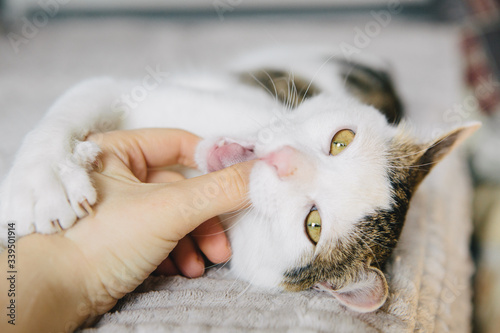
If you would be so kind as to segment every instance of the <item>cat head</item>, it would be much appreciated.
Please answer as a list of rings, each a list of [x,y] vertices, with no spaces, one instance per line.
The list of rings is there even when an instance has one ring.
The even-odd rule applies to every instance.
[[[375,109],[346,96],[319,95],[305,101],[294,110],[282,115],[281,120],[258,132],[240,138],[210,139],[204,140],[197,149],[197,162],[202,170],[210,172],[250,159],[258,159],[252,170],[249,187],[250,208],[232,217],[228,231],[233,251],[231,268],[239,277],[257,285],[297,291],[314,287],[328,292],[346,306],[356,311],[365,312],[376,310],[386,301],[388,288],[382,269],[397,243],[413,193],[432,167],[480,125],[474,124],[456,129],[430,142],[420,144],[405,133],[404,126],[391,126],[382,114]]]

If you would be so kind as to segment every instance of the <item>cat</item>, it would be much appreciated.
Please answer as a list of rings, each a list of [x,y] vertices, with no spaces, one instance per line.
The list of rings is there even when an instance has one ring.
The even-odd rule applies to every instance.
[[[476,123],[454,129],[429,142],[419,142],[404,128],[402,104],[387,70],[379,63],[360,61],[355,62],[307,50],[283,51],[271,50],[243,58],[217,73],[151,73],[141,83],[102,78],[88,80],[67,91],[51,108],[38,126],[27,135],[8,174],[0,186],[0,226],[5,230],[8,223],[15,222],[18,237],[34,232],[51,233],[71,227],[77,219],[87,215],[82,203],[97,204],[98,198],[89,174],[100,151],[98,145],[84,140],[90,133],[121,129],[152,127],[182,128],[205,138],[198,146],[195,157],[201,172],[210,172],[251,159],[258,159],[252,170],[249,186],[250,208],[224,218],[233,253],[229,266],[236,276],[258,286],[294,291],[314,288],[328,292],[347,308],[359,312],[375,311],[385,303],[389,289],[382,269],[397,243],[413,193],[434,165],[479,127]]]

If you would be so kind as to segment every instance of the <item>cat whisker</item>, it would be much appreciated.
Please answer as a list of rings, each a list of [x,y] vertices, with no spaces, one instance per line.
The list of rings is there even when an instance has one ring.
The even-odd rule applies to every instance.
[[[245,218],[250,215],[251,211],[247,211],[249,212],[244,212],[246,213],[238,217],[241,217],[229,226],[224,229],[224,232],[227,232],[237,226],[243,218]],[[225,222],[231,217],[228,217],[228,218],[223,221]],[[222,224],[222,221],[221,222]]]
[[[239,272],[237,276],[235,276],[235,278],[229,287],[226,292],[230,292],[235,286],[236,283],[241,280],[242,279],[240,279],[243,274],[243,272]],[[240,297],[249,289],[255,278],[255,275],[251,280],[246,288],[239,294],[235,297]],[[233,255],[231,255],[230,259],[225,263],[221,265],[222,266],[218,269],[220,270],[224,268],[229,262],[233,257]],[[224,273],[224,277],[225,277],[232,273],[231,272],[229,269],[225,275]]]
[[[262,123],[260,123],[257,119],[253,118],[248,117],[250,118],[247,120],[250,120],[254,122],[258,127],[258,128],[262,128],[264,127]]]
[[[388,154],[393,156],[387,158],[388,161],[396,161],[410,157],[418,155],[423,153],[428,149],[426,148],[424,149],[418,150],[409,154],[403,155],[399,155],[391,153],[392,154]]]
[[[354,69],[354,67],[353,65],[345,75],[343,83],[343,87],[345,88],[347,84],[347,81],[351,74]]]
[[[235,207],[236,209],[232,212],[227,213],[230,214],[241,212],[245,207],[250,205],[249,209],[251,206],[252,208],[250,199],[248,197],[248,192],[246,198],[242,199],[240,204],[239,204]]]
[[[320,66],[311,79],[303,95],[303,97],[304,99],[307,95],[315,79],[320,72],[327,63],[336,56],[338,56],[339,55],[334,53],[324,61]]]
[[[221,270],[226,268],[226,266],[232,258],[232,255],[225,263],[219,264],[215,264],[205,267],[208,269],[212,268],[216,269],[216,273],[220,272]],[[214,300],[214,302],[221,302],[219,303],[227,302],[227,297],[224,297],[224,296],[219,299]],[[232,273],[228,270],[221,275],[222,278],[226,278],[227,276],[231,274]],[[226,294],[231,290],[237,280],[233,280],[233,281],[230,287],[226,290]]]
[[[226,262],[222,263],[215,264],[215,263],[206,267],[207,269],[214,268],[214,269],[217,268],[216,272],[217,271],[218,272],[224,268],[225,268],[226,264],[227,266],[230,260],[231,260],[233,256],[231,255],[227,260]]]
[[[422,149],[424,150],[417,151],[413,153],[405,155],[403,155],[387,158],[388,162],[397,161],[414,156],[416,156],[422,154],[427,149]]]
[[[235,222],[229,226],[224,229],[223,232],[226,233],[228,232],[237,226],[237,223],[238,225],[240,221],[239,220]]]
[[[244,217],[251,212],[253,208],[251,205],[249,208],[245,209],[243,207],[246,207],[250,202],[249,198],[242,201],[242,203],[237,207],[241,207],[234,211],[229,213],[224,214],[226,215],[230,215],[221,219],[220,222],[221,224],[227,221],[228,220],[238,216]],[[208,234],[194,234],[193,232],[192,236],[212,236],[220,234],[225,232],[231,228],[226,228],[221,231]]]
[[[292,91],[291,96],[293,100],[292,102],[295,108],[300,102],[299,95],[295,81],[294,77],[293,76],[292,87]]]
[[[251,279],[245,283],[247,283],[247,286],[235,297],[236,299],[242,296],[249,290],[253,283],[256,277],[256,275],[253,275]],[[242,283],[242,279],[240,279],[243,274],[241,271],[235,278],[235,279],[227,291],[228,292],[233,288],[238,281],[241,283]],[[228,273],[229,274],[230,274],[229,270]]]
[[[214,269],[217,267],[220,266],[217,271],[221,270],[220,269],[224,268],[224,267],[229,261],[230,259],[231,261],[232,255],[226,262],[222,263],[212,263],[212,264],[205,267],[207,269],[215,268]]]
[[[296,95],[296,88],[294,76],[294,73],[290,71],[287,83],[287,97],[285,105],[288,110],[290,110],[298,105],[297,101],[298,99]]]
[[[425,147],[421,149],[406,155],[402,155],[392,154],[390,155],[396,155],[393,157],[387,158],[388,161],[394,161],[399,160],[417,155],[419,155],[434,147],[439,145],[441,142],[447,138],[447,136],[446,136],[437,141],[435,141],[432,145],[428,146],[425,146]]]
[[[388,246],[380,243],[376,241],[372,238],[371,238],[365,233],[361,230],[358,230],[363,236],[370,240],[370,242],[372,242],[377,245],[387,249],[391,249],[392,248]],[[370,223],[368,222],[363,222],[366,223]]]
[[[253,206],[248,206],[250,203],[249,199],[247,202],[243,202],[241,205],[241,208],[238,208],[238,210],[224,214],[224,218],[220,220],[222,221],[220,222],[224,222],[228,219],[236,217],[240,215],[245,215],[249,213],[253,208]]]
[[[222,221],[220,222],[224,222],[228,219],[233,218],[240,216],[243,216],[248,214],[251,209],[251,207],[247,208],[240,208],[239,210],[232,212],[224,214],[224,218],[220,220]]]
[[[354,234],[354,236],[358,237],[363,243],[366,247],[372,254],[373,258],[377,264],[377,266],[380,266],[375,254],[372,249],[366,242],[363,238],[363,236],[369,239],[363,232],[364,231],[358,230],[361,235],[357,233]],[[372,240],[369,240],[375,243],[377,243]]]
[[[423,164],[407,166],[399,166],[389,165],[388,168],[391,169],[418,169],[422,167],[427,166],[434,165],[438,163],[437,161],[433,162]]]
[[[245,217],[251,212],[251,208],[249,208],[249,209],[236,212],[233,213],[235,214],[231,216],[227,216],[219,221],[221,222],[219,223],[223,224],[229,220],[235,218],[235,217],[239,217],[239,219],[229,227],[223,229],[223,230],[209,234],[203,234],[203,236],[212,236],[224,233],[233,228],[239,221],[240,220]],[[200,235],[192,234],[194,235],[192,236],[202,236]]]
[[[270,82],[272,82],[274,90],[274,95],[273,93],[270,89],[263,84],[258,78],[256,78],[254,74],[250,72],[248,74],[267,92],[268,92],[271,97],[273,97],[276,102],[280,101],[279,100],[278,97],[278,93],[275,85],[274,82],[271,77],[267,71],[263,70],[262,72],[269,78]]]
[[[239,281],[241,284],[241,277],[242,273],[240,273],[236,276],[235,276],[228,288],[226,289],[226,293],[228,293],[232,290],[236,290],[235,286]],[[220,272],[223,269],[227,268],[227,266],[233,257],[233,255],[231,255],[231,256],[225,263],[219,264],[215,264],[208,266],[207,267],[207,268],[211,268],[219,266],[216,272]],[[237,298],[242,296],[250,287],[253,281],[253,277],[251,282],[250,281],[243,291],[242,291],[235,297]],[[232,274],[231,270],[228,269],[221,277],[226,278]],[[221,301],[225,301],[227,299],[223,298],[225,299],[221,299]]]
[[[241,293],[236,296],[236,300],[237,299],[245,294],[251,287],[253,283],[254,278],[252,278],[248,283],[247,281],[247,285],[246,287]]]
[[[279,103],[279,94],[275,83],[271,76],[267,71],[263,71],[265,74],[269,79],[272,84],[274,91],[274,96],[271,92],[271,96],[273,96],[276,103]]]
[[[234,278],[232,282],[226,290],[226,293],[228,293],[232,290],[236,290],[235,286],[236,286],[237,283],[242,283],[242,281],[241,277],[243,274],[243,272],[239,272],[236,276],[230,276],[234,273],[230,269],[222,276],[225,277],[232,277]],[[248,282],[247,281],[248,285],[244,288],[244,290],[237,295],[236,298],[240,297],[248,290],[252,283],[255,277],[251,277],[253,278]]]
[[[231,268],[227,267],[229,263],[232,258],[232,255],[231,257],[227,262],[222,265],[220,265],[221,267],[217,269],[216,273],[217,272],[220,272],[221,270],[226,269],[225,273],[224,271],[222,277],[224,278],[228,277],[231,273],[230,269]]]

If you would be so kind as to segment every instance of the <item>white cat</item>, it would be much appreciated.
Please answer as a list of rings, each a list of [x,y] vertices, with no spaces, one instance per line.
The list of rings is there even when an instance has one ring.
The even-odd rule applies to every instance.
[[[98,199],[89,176],[90,168],[100,151],[98,145],[84,141],[91,132],[148,127],[183,128],[207,139],[198,146],[196,160],[202,172],[214,171],[242,161],[258,158],[250,178],[251,208],[226,220],[233,251],[231,267],[235,275],[256,285],[287,290],[302,290],[315,287],[329,292],[347,307],[359,312],[376,311],[385,301],[389,290],[382,270],[398,240],[412,193],[434,164],[480,125],[474,124],[454,130],[431,142],[423,143],[415,142],[398,122],[401,117],[401,105],[387,74],[379,68],[303,52],[270,52],[262,56],[255,56],[224,72],[213,74],[177,74],[163,75],[159,86],[153,74],[140,82],[121,82],[106,78],[89,80],[71,89],[56,102],[39,125],[25,139],[12,168],[0,187],[0,225],[4,231],[9,222],[15,222],[18,237],[34,232],[51,233],[70,227],[87,212],[80,206],[86,201],[92,206]]]

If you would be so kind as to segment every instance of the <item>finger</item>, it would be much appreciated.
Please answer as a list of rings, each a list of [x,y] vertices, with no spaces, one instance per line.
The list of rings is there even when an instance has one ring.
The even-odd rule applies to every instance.
[[[169,184],[164,187],[158,188],[154,196],[145,204],[154,206],[149,210],[158,212],[158,206],[162,206],[166,208],[164,212],[165,215],[164,220],[171,220],[173,217],[179,222],[169,226],[169,230],[164,232],[174,232],[179,239],[196,228],[202,223],[215,216],[247,207],[249,202],[247,197],[249,176],[253,165],[255,161],[250,161],[231,166],[225,169],[202,176],[189,179],[180,182]]]
[[[231,256],[230,246],[226,235],[218,217],[214,217],[205,222],[198,227],[190,234],[196,243],[198,247],[212,263],[222,263],[227,261]]]
[[[97,164],[93,170],[101,173],[107,169],[112,169],[112,170],[125,168],[130,169],[130,162],[129,157],[126,153],[129,139],[128,133],[132,131],[110,131],[112,132],[98,133],[94,133],[88,136],[86,140],[94,142],[101,148],[101,153],[98,158]]]
[[[199,137],[189,132],[177,129],[144,129],[134,131],[135,138],[141,149],[147,162],[149,168],[161,167],[178,164],[190,167],[196,167],[194,156],[196,148],[200,140]]]
[[[201,276],[204,272],[205,266],[203,259],[199,253],[193,240],[188,236],[181,239],[170,255],[172,258],[177,268],[181,271],[182,275],[192,278]]]
[[[175,265],[170,257],[167,257],[157,268],[155,271],[156,274],[168,276],[177,275],[181,274],[180,273],[180,272]]]
[[[147,175],[146,182],[147,183],[167,183],[179,181],[185,179],[185,177],[181,174],[180,173],[168,170],[149,170]]]
[[[178,129],[158,128],[149,128],[147,129],[113,131],[102,134],[93,134],[87,139],[97,143],[103,148],[112,151],[118,155],[122,155],[124,160],[130,159],[132,162],[143,159],[147,164],[148,168],[156,168],[170,165],[179,164],[190,167],[197,167],[193,157],[200,138],[192,133]]]

